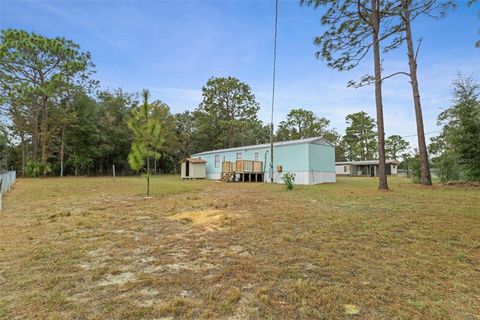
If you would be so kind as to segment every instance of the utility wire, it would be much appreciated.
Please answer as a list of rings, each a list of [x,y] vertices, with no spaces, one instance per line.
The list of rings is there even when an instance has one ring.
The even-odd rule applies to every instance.
[[[417,134],[411,134],[413,135],[408,135],[402,136],[402,138],[415,137],[419,135]],[[437,133],[439,133],[442,131],[433,131],[424,133],[426,135]]]

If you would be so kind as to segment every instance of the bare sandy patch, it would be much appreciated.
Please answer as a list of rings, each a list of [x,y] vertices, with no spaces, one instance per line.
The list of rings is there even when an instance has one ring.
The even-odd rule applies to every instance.
[[[225,228],[225,224],[228,220],[237,216],[237,213],[222,210],[214,209],[208,209],[210,210],[188,211],[179,213],[169,216],[170,219],[178,221],[184,223],[190,223],[196,226],[201,226],[210,231],[212,231]]]
[[[100,282],[99,285],[100,286],[118,285],[122,285],[128,282],[135,280],[135,276],[134,273],[130,272],[124,272],[119,274],[113,275],[108,275],[105,280]]]

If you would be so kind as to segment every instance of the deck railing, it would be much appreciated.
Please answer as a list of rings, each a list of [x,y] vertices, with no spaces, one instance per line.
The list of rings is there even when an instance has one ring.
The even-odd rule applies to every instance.
[[[247,160],[237,160],[236,162],[224,161],[222,163],[222,172],[251,173],[263,173],[263,162],[261,161]]]

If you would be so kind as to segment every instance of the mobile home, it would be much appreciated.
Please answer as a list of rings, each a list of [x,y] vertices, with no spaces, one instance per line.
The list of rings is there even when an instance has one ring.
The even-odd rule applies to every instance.
[[[273,178],[274,182],[279,183],[283,175],[288,172],[295,174],[295,184],[304,184],[304,185],[335,182],[335,153],[334,146],[324,139],[319,137],[279,142],[275,142],[273,148],[274,161],[273,166]],[[191,158],[196,158],[206,160],[206,177],[210,179],[221,179],[223,171],[232,164],[245,170],[245,166],[248,165],[250,170],[248,175],[244,175],[243,178],[247,177],[249,181],[261,181],[270,182],[270,172],[269,168],[270,158],[270,144],[255,145],[238,147],[218,150],[207,151],[191,155]],[[239,172],[238,168],[229,170]],[[249,160],[245,163],[243,160]]]

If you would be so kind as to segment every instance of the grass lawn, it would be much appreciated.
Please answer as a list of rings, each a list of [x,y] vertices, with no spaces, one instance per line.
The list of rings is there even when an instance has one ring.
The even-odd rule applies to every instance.
[[[74,178],[20,179],[4,199],[4,209],[0,213],[0,319],[169,319],[174,318],[259,319],[480,319],[480,188],[454,186],[423,188],[401,178],[390,178],[390,192],[376,191],[376,180],[368,178],[339,178],[336,184],[298,187],[289,192],[281,185],[203,181],[180,181],[178,177],[166,176],[152,179],[153,197],[146,200],[143,195],[145,180],[138,178]]]

